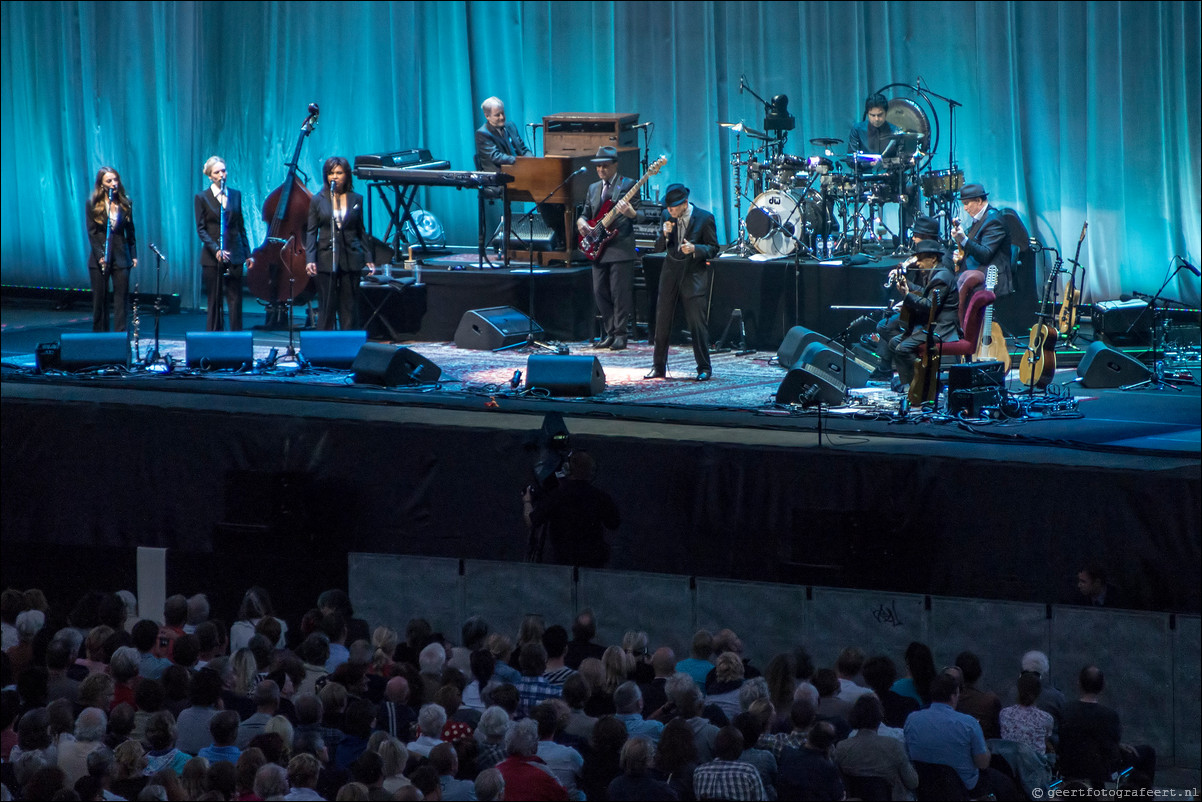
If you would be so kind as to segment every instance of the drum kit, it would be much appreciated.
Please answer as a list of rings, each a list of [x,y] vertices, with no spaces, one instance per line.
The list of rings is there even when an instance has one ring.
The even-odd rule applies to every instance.
[[[757,254],[770,258],[795,255],[816,258],[835,258],[868,252],[884,253],[895,246],[898,252],[909,249],[905,229],[924,198],[929,215],[952,211],[965,178],[953,161],[950,169],[933,171],[929,168],[938,140],[938,128],[932,131],[931,119],[935,116],[928,89],[894,84],[908,88],[915,97],[898,96],[890,100],[885,119],[899,129],[881,154],[857,152],[836,155],[835,150],[844,140],[828,136],[809,139],[813,154],[803,157],[784,153],[784,140],[739,123],[718,123],[737,136],[730,158],[739,235],[727,251],[746,256]],[[896,203],[898,221],[896,234],[884,222],[885,208]],[[747,214],[743,214],[744,199],[749,203]],[[743,149],[743,136],[748,138],[747,148]]]

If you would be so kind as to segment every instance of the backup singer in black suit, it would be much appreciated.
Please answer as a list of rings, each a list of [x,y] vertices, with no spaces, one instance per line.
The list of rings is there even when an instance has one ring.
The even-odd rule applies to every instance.
[[[633,274],[636,255],[632,220],[638,215],[635,209],[622,197],[634,187],[634,180],[618,175],[618,157],[616,148],[606,146],[598,149],[596,157],[591,160],[600,179],[589,187],[581,216],[577,221],[578,231],[583,235],[588,232],[588,222],[597,216],[606,201],[612,200],[618,213],[614,225],[617,235],[603,250],[597,262],[593,263],[592,273],[595,298],[601,318],[602,337],[593,347],[623,350],[627,348],[628,327],[633,311]]]
[[[333,330],[337,319],[338,327],[344,330],[358,328],[359,284],[362,271],[374,272],[371,245],[364,226],[364,201],[362,196],[353,192],[350,165],[344,157],[331,157],[323,165],[323,189],[310,200],[306,242],[306,272],[316,280],[318,300],[318,329]]]
[[[201,255],[202,278],[207,300],[206,330],[219,331],[224,328],[222,309],[223,301],[228,308],[230,331],[240,331],[242,326],[242,283],[243,267],[249,269],[253,263],[242,211],[242,194],[237,190],[225,186],[227,171],[225,161],[214,155],[206,161],[203,172],[211,181],[210,188],[194,196],[194,214],[198,235],[203,245]]]
[[[712,374],[707,326],[707,297],[711,276],[708,262],[718,251],[715,220],[712,214],[691,204],[688,199],[690,190],[682,184],[675,183],[668,186],[665,196],[665,209],[661,218],[661,232],[655,244],[655,251],[667,250],[664,265],[660,276],[656,314],[653,368],[646,378],[664,378],[666,374],[668,348],[672,322],[678,297],[684,308],[687,326],[692,338],[698,381],[708,380]]]
[[[86,213],[87,232],[90,246],[88,268],[93,301],[93,332],[109,332],[111,302],[116,332],[126,330],[130,270],[137,266],[135,228],[131,202],[116,169],[103,165],[97,173],[93,192],[89,198]]]
[[[999,298],[1012,293],[1014,284],[1011,263],[1011,238],[1000,211],[988,203],[988,194],[982,184],[970,183],[963,186],[960,193],[961,205],[972,221],[965,220],[968,230],[962,228],[958,219],[953,221],[951,234],[953,239],[966,256],[960,270],[985,270],[991,264],[997,267],[998,277],[994,292]]]

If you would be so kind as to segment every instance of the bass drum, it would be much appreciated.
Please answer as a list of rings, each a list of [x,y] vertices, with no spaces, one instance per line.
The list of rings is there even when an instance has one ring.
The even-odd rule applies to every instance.
[[[773,189],[763,193],[756,197],[745,219],[746,229],[751,243],[761,254],[771,257],[788,256],[797,249],[796,237],[800,237],[806,244],[812,246],[814,234],[825,235],[831,231],[831,222],[826,205],[818,192],[785,191]]]

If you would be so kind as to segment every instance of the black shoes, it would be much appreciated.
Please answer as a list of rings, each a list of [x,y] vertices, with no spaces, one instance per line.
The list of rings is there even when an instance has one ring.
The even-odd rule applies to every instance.
[[[711,377],[711,372],[708,370],[700,370],[697,374],[696,380],[700,382],[709,380]]]
[[[615,351],[627,349],[627,337],[612,337],[607,347],[611,350]]]
[[[592,347],[598,349],[609,348],[614,342],[615,338],[611,335],[607,335],[595,343],[594,343]]]
[[[662,379],[666,378],[666,371],[663,370],[653,369],[643,377],[646,379]]]

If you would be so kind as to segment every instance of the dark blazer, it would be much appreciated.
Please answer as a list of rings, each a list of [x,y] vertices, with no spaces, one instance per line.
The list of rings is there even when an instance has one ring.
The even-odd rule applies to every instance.
[[[131,268],[133,260],[136,256],[136,236],[133,215],[122,208],[113,226],[109,242],[110,253],[108,267],[119,268]],[[89,201],[86,211],[87,232],[90,246],[88,268],[99,270],[99,260],[104,258],[106,243],[106,225],[104,221],[97,222],[93,217],[93,209]]]
[[[615,224],[617,235],[606,247],[601,254],[599,263],[635,260],[636,254],[633,226],[633,220],[623,215],[617,214]],[[597,214],[602,205],[601,198],[604,182],[598,181],[589,186],[582,214],[586,221],[591,221]],[[632,179],[617,175],[615,179],[615,188],[613,195],[615,202],[632,189],[635,183]],[[638,206],[636,197],[631,205]]]
[[[853,125],[848,135],[848,153],[861,152],[879,154],[883,152],[889,141],[889,137],[900,132],[899,128],[891,123],[886,122],[880,129],[872,129],[866,119]]]
[[[475,131],[477,169],[487,170],[514,163],[517,156],[530,155],[530,151],[524,142],[515,123],[506,121],[503,134],[499,134],[487,123]]]
[[[212,267],[217,266],[216,254],[221,242],[221,207],[210,188],[194,196],[194,215],[198,235],[203,245],[201,256],[201,266]],[[242,206],[242,192],[227,187],[225,248],[230,254],[230,262],[233,267],[239,267],[252,255],[245,227]]]
[[[346,217],[338,233],[338,270],[357,272],[363,270],[367,262],[371,261],[371,247],[364,225],[364,198],[353,191],[346,194],[348,210]],[[333,258],[332,231],[332,206],[328,189],[312,196],[310,201],[306,240],[306,261],[317,265],[318,272],[327,273],[334,272]]]
[[[997,296],[1006,295],[1013,291],[1013,278],[1011,264],[1011,239],[1000,211],[989,205],[983,219],[967,230],[968,240],[963,247],[966,257],[963,269],[974,269],[984,271],[990,263],[998,267],[998,281],[994,291]]]
[[[694,205],[684,238],[696,247],[692,254],[683,254],[677,249],[681,240],[679,236],[679,226],[675,227],[671,235],[664,237],[662,224],[673,219],[666,209],[661,213],[660,232],[654,247],[654,251],[666,251],[665,266],[680,266],[685,269],[698,270],[703,269],[707,266],[707,262],[717,254],[719,247],[716,234],[716,223],[712,214]]]
[[[957,340],[960,335],[958,313],[959,297],[954,273],[944,265],[940,264],[931,271],[920,292],[911,291],[905,300],[912,310],[911,319],[916,333],[925,330],[934,299],[935,290],[939,292],[940,305],[936,312],[934,331],[937,337],[945,341]]]

